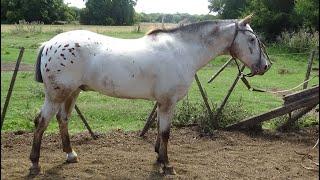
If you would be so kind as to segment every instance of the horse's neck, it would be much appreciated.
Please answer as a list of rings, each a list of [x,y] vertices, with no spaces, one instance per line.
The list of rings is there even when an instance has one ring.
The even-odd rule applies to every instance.
[[[206,65],[213,59],[218,56],[224,54],[229,54],[229,48],[231,44],[231,42],[233,38],[234,29],[231,24],[231,26],[220,27],[222,28],[221,32],[216,36],[214,38],[210,45],[207,44],[203,42],[203,39],[199,39],[200,35],[197,35],[192,38],[183,39],[179,39],[184,42],[183,43],[186,49],[185,51],[186,53],[187,51],[186,56],[191,56],[191,58],[185,58],[189,60],[189,62],[188,63],[193,67],[195,72],[197,71]]]

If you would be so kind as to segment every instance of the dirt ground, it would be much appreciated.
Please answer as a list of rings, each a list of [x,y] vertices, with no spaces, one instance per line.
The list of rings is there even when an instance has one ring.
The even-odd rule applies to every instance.
[[[94,140],[86,133],[77,134],[70,137],[74,149],[78,154],[79,162],[74,164],[65,164],[65,155],[62,151],[59,134],[48,135],[43,138],[40,161],[42,168],[42,173],[34,178],[39,179],[60,179],[64,178],[71,179],[309,179],[318,179],[318,170],[307,170],[301,166],[302,156],[295,152],[307,152],[315,143],[318,137],[318,128],[307,129],[294,133],[286,133],[288,134],[266,132],[258,134],[251,134],[239,132],[231,132],[217,131],[213,137],[202,137],[194,128],[173,129],[169,144],[169,158],[174,166],[177,173],[175,176],[164,176],[159,172],[159,168],[155,163],[156,154],[153,147],[156,135],[155,130],[148,132],[144,138],[139,137],[137,132],[113,131],[105,134],[101,134],[98,140]],[[10,133],[1,133],[1,179],[16,179],[29,178],[28,171],[30,164],[29,157],[32,141],[32,133],[14,132]],[[311,152],[314,161],[319,162],[318,147]],[[308,159],[302,162],[306,166],[318,168]]]
[[[11,62],[7,63],[1,63],[1,71],[14,71],[16,63],[17,62]],[[32,65],[21,63],[20,62],[19,71],[34,71],[34,66]]]

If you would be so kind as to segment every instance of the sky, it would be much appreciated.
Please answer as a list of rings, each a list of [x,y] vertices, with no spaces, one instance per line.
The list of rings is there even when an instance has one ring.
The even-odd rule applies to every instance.
[[[208,6],[209,5],[208,0],[138,0],[137,4],[135,7],[135,11],[141,13],[141,12],[148,13],[167,13],[169,14],[180,13],[199,14],[207,14],[209,13]],[[74,6],[80,8],[84,8],[86,3],[82,0],[64,0],[65,3],[70,3],[69,6]]]

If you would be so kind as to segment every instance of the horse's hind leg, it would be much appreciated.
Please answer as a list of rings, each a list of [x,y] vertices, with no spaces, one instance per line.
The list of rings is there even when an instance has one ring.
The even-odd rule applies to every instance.
[[[78,96],[80,92],[80,90],[76,90],[67,98],[61,106],[57,115],[56,116],[57,120],[59,124],[59,128],[62,141],[63,149],[64,152],[67,153],[67,160],[65,160],[69,163],[73,163],[78,162],[77,157],[77,155],[75,151],[73,151],[71,146],[70,141],[68,130],[68,120],[70,117],[75,104],[76,99]]]
[[[46,96],[45,101],[45,102],[41,110],[40,114],[36,117],[34,121],[35,125],[34,135],[31,153],[30,154],[30,159],[32,163],[32,167],[30,169],[30,174],[33,175],[38,174],[40,171],[39,161],[40,153],[41,142],[43,134],[46,129],[48,125],[50,120],[58,110],[59,106],[59,103],[57,103],[50,101]]]
[[[164,167],[162,167],[165,174],[171,174],[171,175],[175,174],[175,172],[173,168],[169,163],[167,152],[168,138],[169,140],[170,132],[171,120],[173,116],[174,106],[175,108],[175,103],[164,103],[159,105],[158,110],[159,130],[159,138],[158,153],[158,157],[157,161]],[[157,148],[157,143],[156,145],[156,150]]]

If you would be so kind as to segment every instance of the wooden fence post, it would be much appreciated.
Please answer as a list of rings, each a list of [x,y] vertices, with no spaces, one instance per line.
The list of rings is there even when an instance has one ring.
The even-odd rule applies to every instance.
[[[20,62],[21,62],[24,51],[24,47],[21,47],[20,52],[18,58],[16,62],[16,64],[12,78],[10,84],[9,88],[4,105],[3,110],[1,114],[1,128],[0,126],[1,130],[3,125],[4,120],[8,105],[9,105],[9,103],[12,93],[14,85],[19,68]]]
[[[145,135],[145,134],[150,128],[152,124],[155,120],[157,115],[156,111],[158,104],[157,102],[156,102],[150,114],[149,115],[144,127],[140,134],[141,137]]]
[[[307,70],[305,78],[305,81],[303,85],[303,89],[306,89],[308,85],[308,81],[307,80],[309,79],[310,75],[313,62],[313,61],[315,54],[316,50],[313,50],[310,55],[308,62]]]
[[[239,72],[231,87],[229,89],[227,93],[227,94],[222,102],[218,108],[217,107],[216,114],[216,119],[219,116],[222,111],[222,110],[226,103],[229,97],[236,85],[240,78],[241,78],[242,74],[241,74],[243,71],[245,67],[245,65],[241,65],[243,66],[241,67]]]
[[[90,134],[93,139],[97,139],[98,137],[91,129],[85,118],[82,114],[80,110],[76,104],[75,107],[74,107],[76,111],[80,117],[80,119],[81,119],[88,130]]]
[[[212,111],[208,102],[208,99],[205,93],[204,92],[204,91],[198,77],[196,73],[195,75],[195,79],[197,83],[199,89],[203,99],[208,112],[210,118],[213,123],[214,128],[217,129],[218,127],[218,123],[216,119],[214,119],[214,116]]]

